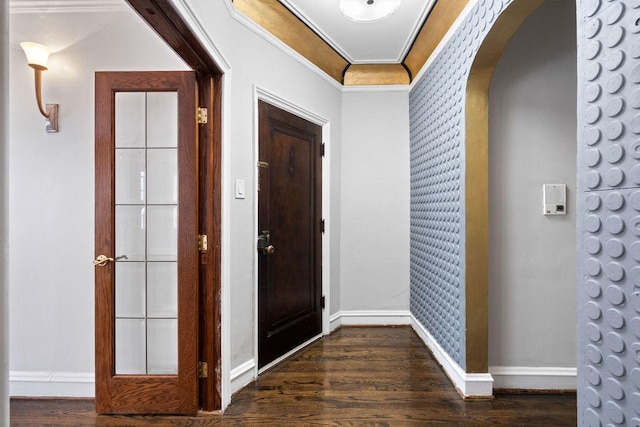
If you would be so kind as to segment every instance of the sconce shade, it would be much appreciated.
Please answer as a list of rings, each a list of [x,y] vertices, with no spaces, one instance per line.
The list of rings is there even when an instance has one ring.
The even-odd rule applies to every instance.
[[[394,13],[400,4],[401,0],[340,0],[340,11],[347,18],[357,22],[371,22],[380,20],[389,16]]]
[[[19,44],[23,49],[27,58],[28,63],[33,69],[47,70],[47,63],[50,52],[48,48],[42,44],[31,42],[23,42]]]
[[[58,104],[46,104],[46,111],[42,104],[42,72],[47,70],[47,63],[50,52],[48,48],[42,44],[31,42],[23,42],[19,44],[24,50],[29,66],[34,69],[35,89],[36,99],[39,111],[47,120],[45,126],[46,132],[51,133],[58,132]]]

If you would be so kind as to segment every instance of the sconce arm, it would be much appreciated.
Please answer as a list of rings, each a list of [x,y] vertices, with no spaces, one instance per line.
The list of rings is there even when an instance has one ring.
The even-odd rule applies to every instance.
[[[37,104],[41,114],[46,118],[49,119],[49,114],[47,114],[43,108],[42,103],[41,87],[42,83],[42,69],[34,68],[35,80],[35,88]]]

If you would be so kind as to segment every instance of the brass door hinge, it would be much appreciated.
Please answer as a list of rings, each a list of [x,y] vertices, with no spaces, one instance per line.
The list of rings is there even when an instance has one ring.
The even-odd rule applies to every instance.
[[[201,252],[207,252],[208,250],[208,239],[207,235],[199,235],[198,238],[198,250]]]
[[[208,122],[208,112],[207,108],[201,107],[200,106],[197,110],[197,118],[198,124],[207,124]]]
[[[269,168],[269,162],[259,161],[257,163],[257,191],[260,191],[260,172],[261,168]]]
[[[198,378],[208,378],[208,366],[207,362],[203,362],[199,361],[198,364]]]

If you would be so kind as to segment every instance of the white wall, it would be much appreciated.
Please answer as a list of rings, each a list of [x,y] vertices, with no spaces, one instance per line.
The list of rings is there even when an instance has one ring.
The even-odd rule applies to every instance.
[[[8,105],[9,84],[8,79],[4,78],[0,84],[0,227],[0,266],[0,425],[9,425],[9,301],[8,297],[9,279],[9,238],[8,206],[9,202],[9,152],[8,148],[9,140],[8,126],[9,122]],[[9,75],[9,57],[8,53],[9,37],[8,0],[0,0],[0,75],[5,76]]]
[[[359,310],[409,310],[409,202],[410,190],[409,167],[409,114],[408,91],[398,92],[379,92],[357,93],[347,92],[343,95],[342,114],[343,129],[341,206],[342,210],[341,243],[341,284],[340,309],[344,312]]]
[[[561,369],[556,372],[562,379],[549,377],[552,368],[576,368],[576,207],[575,203],[576,161],[576,64],[575,5],[571,2],[549,1],[526,20],[509,44],[498,64],[492,82],[490,94],[490,179],[489,358],[490,370],[496,378],[496,387],[553,388],[575,388],[575,371]],[[566,216],[542,216],[542,186],[545,182],[567,184],[568,211]],[[543,379],[542,384],[531,377],[516,378],[523,370],[504,369],[515,367],[542,367],[529,373]],[[514,376],[504,375],[508,370]]]
[[[93,395],[94,349],[94,158],[94,72],[112,70],[179,70],[187,67],[131,10],[115,13],[11,14],[10,68],[10,146],[11,180],[10,208],[11,227],[9,241],[11,252],[10,290],[11,350],[11,395]],[[43,78],[43,101],[60,103],[60,133],[45,134],[44,121],[35,103],[33,70],[28,67],[19,43],[25,39],[47,44],[54,50]]]

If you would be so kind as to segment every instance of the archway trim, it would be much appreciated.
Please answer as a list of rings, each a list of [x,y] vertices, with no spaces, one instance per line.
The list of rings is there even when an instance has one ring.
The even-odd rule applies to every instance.
[[[467,82],[465,116],[465,225],[466,237],[465,255],[466,349],[466,373],[488,373],[488,303],[489,223],[488,147],[489,143],[488,120],[488,102],[491,80],[498,61],[511,38],[529,15],[542,4],[545,0],[514,0],[508,8],[500,15],[484,40],[474,60]]]

